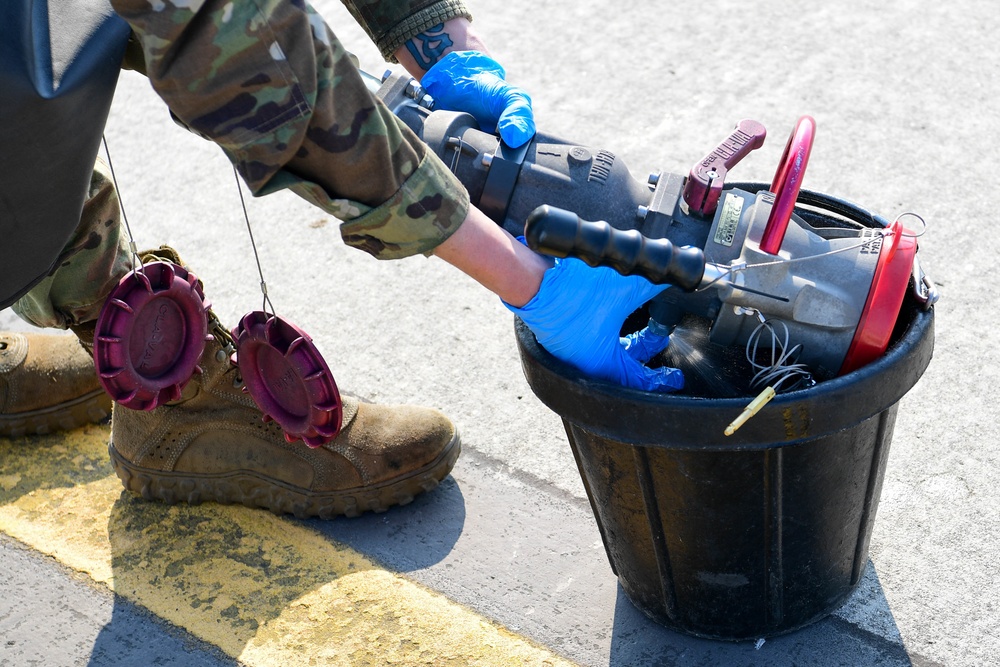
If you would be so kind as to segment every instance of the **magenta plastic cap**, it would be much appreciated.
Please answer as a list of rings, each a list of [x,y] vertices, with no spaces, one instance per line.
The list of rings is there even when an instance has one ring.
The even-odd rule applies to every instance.
[[[151,410],[163,403],[179,398],[182,390],[195,372],[202,372],[198,365],[207,340],[211,339],[207,332],[207,305],[197,277],[182,267],[168,262],[158,261],[146,265],[124,277],[105,302],[97,321],[94,343],[95,365],[100,383],[115,402],[130,409]]]
[[[339,391],[327,364],[309,336],[297,327],[279,317],[256,310],[246,315],[232,332],[236,345],[236,359],[247,391],[264,414],[264,421],[274,420],[283,430],[289,443],[301,439],[310,447],[319,447],[335,439],[341,429],[342,407]]]

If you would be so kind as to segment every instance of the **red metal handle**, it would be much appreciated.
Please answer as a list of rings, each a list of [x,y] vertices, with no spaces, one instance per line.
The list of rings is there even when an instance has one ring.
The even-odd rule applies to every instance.
[[[728,170],[733,167],[752,151],[763,145],[766,135],[766,130],[762,124],[752,120],[746,119],[739,122],[733,132],[710,153],[692,167],[682,194],[685,201],[693,211],[707,216],[715,213]]]
[[[814,119],[809,116],[803,116],[798,121],[786,145],[770,189],[775,196],[775,200],[760,242],[760,250],[773,255],[778,253],[782,244],[786,229],[797,199],[815,135],[816,125]]]

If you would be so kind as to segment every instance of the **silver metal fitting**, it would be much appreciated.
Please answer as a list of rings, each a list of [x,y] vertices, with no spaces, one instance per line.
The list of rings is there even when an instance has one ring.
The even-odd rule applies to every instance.
[[[917,255],[913,258],[912,273],[914,292],[914,296],[924,309],[927,310],[939,300],[940,295],[935,285],[923,271],[919,263]]]
[[[420,106],[429,110],[433,110],[434,100],[418,82],[414,79],[410,79],[403,93],[409,98],[414,101]]]

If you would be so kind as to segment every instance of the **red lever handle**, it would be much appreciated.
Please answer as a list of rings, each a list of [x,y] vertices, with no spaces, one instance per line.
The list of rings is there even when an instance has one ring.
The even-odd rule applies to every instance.
[[[803,116],[798,121],[786,145],[770,189],[775,196],[775,200],[761,239],[760,248],[763,252],[774,255],[779,252],[795,203],[797,199],[815,135],[816,125],[814,119],[809,116]]]
[[[740,120],[733,133],[703,159],[693,166],[684,187],[683,195],[684,200],[693,211],[706,215],[714,214],[722,191],[727,172],[753,150],[763,145],[767,131],[761,123],[751,120]]]

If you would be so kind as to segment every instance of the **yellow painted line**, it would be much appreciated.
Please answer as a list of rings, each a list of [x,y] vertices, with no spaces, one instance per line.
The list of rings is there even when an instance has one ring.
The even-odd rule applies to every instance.
[[[299,523],[260,510],[211,504],[194,507],[147,502],[125,493],[111,469],[106,448],[108,428],[94,426],[66,434],[30,439],[0,440],[0,530],[92,579],[249,665],[377,665],[490,666],[529,665],[560,666],[573,664],[405,577],[384,570],[359,553]]]

